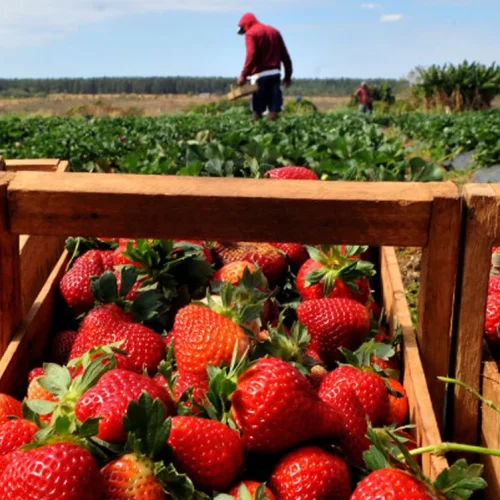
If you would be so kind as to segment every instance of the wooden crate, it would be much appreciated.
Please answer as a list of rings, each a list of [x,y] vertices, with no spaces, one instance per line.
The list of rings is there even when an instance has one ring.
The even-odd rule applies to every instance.
[[[231,85],[230,91],[227,95],[227,99],[231,101],[236,100],[240,98],[254,94],[258,89],[258,84],[246,84],[243,86],[239,86]]]
[[[458,241],[460,228],[460,200],[454,184],[343,183],[201,178],[155,176],[76,174],[61,175],[21,172],[0,179],[0,201],[6,204],[9,213],[0,220],[0,236],[6,245],[1,248],[9,250],[20,234],[58,236],[78,235],[138,238],[142,237],[234,241],[299,241],[305,243],[367,244],[373,246],[419,246],[424,248],[418,342],[414,334],[399,270],[393,248],[382,249],[380,270],[385,308],[402,328],[404,336],[404,382],[409,395],[412,420],[417,423],[419,444],[435,444],[440,442],[439,423],[431,401],[441,410],[445,389],[435,382],[435,376],[448,373],[451,317],[457,259],[457,245],[442,244],[441,241]],[[19,329],[13,328],[19,292],[14,285],[0,295],[2,335],[6,342],[12,339],[0,363],[0,391],[10,392],[40,360],[47,342],[58,281],[64,270],[67,256],[62,255]],[[2,276],[12,275],[14,284],[20,279],[19,263],[12,252],[1,251],[0,258]],[[446,465],[445,458],[425,456],[423,462],[425,472],[434,478]]]
[[[479,185],[471,184],[465,186],[463,191],[464,209],[464,234],[457,294],[457,304],[459,308],[455,327],[457,343],[455,377],[482,393],[484,397],[500,406],[500,376],[497,364],[493,360],[483,341],[484,325],[492,247],[500,244],[500,185]],[[451,431],[451,437],[467,444],[481,444],[489,448],[500,449],[500,415],[489,408],[479,404],[477,399],[462,388],[453,388],[453,425]],[[482,457],[486,470],[486,479],[489,485],[487,498],[496,499],[500,498],[500,458]]]

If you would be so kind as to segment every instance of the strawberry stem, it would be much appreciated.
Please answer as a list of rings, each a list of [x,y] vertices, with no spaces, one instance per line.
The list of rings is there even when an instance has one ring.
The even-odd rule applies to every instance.
[[[449,452],[455,451],[471,453],[494,456],[500,456],[500,449],[494,449],[471,445],[445,442],[438,445],[432,445],[419,448],[409,451],[410,455],[415,456],[427,453],[431,453],[437,455],[443,455]],[[404,459],[403,455],[399,455],[397,459]]]
[[[446,377],[438,377],[439,380],[448,384],[454,384],[459,386],[463,388],[472,394],[481,401],[481,402],[495,411],[500,413],[500,407],[494,404],[493,401],[485,399],[482,395],[463,382],[459,380]]]

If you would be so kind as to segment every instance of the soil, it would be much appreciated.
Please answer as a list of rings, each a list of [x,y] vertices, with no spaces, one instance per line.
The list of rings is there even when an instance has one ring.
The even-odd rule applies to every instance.
[[[412,320],[416,326],[417,318],[418,295],[420,275],[422,252],[421,248],[411,248],[397,248],[396,253],[401,272]]]

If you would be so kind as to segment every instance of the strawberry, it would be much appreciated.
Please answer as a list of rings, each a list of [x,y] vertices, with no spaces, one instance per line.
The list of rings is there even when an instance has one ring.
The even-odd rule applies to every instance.
[[[500,336],[499,332],[500,322],[500,294],[495,293],[488,296],[487,301],[486,314],[484,327],[485,335],[489,342],[494,346],[500,346]]]
[[[206,373],[203,375],[185,372],[178,372],[174,387],[174,394],[176,399],[179,400],[184,393],[189,389],[192,389],[192,398],[199,404],[203,404],[203,402],[206,398],[206,394],[208,391],[208,382]]]
[[[89,418],[100,418],[97,437],[105,441],[119,443],[125,441],[126,436],[122,420],[130,401],[137,401],[142,392],[147,392],[153,399],[158,398],[164,405],[168,416],[174,411],[173,404],[166,390],[162,389],[155,381],[145,376],[130,371],[115,369],[104,374],[95,385],[78,399],[75,408],[75,415],[82,422]]]
[[[55,401],[57,400],[52,393],[43,388],[39,381],[44,375],[33,378],[29,384],[27,391],[27,395],[28,399],[36,400]]]
[[[488,295],[492,295],[498,293],[500,293],[500,275],[498,274],[490,276],[489,280],[488,289]]]
[[[364,340],[370,330],[370,319],[368,311],[364,306],[352,300],[335,298],[333,299],[325,299],[309,300],[300,304],[297,310],[297,316],[300,322],[305,325],[311,338],[310,347],[330,366],[342,357],[339,348],[346,348],[350,349],[357,348]]]
[[[392,391],[398,395],[388,394],[389,402],[389,410],[386,422],[387,426],[393,424],[397,427],[401,427],[407,420],[409,409],[408,397],[405,389],[401,383],[394,379],[389,378],[387,381]]]
[[[45,375],[44,369],[41,367],[36,367],[29,372],[28,377],[28,384],[32,382],[33,379],[41,377]]]
[[[285,273],[286,269],[286,260],[282,253],[271,245],[267,243],[239,242],[229,243],[221,243],[219,242],[214,244],[214,249],[217,259],[223,266],[235,261],[245,261],[257,265],[262,271],[272,286],[281,279]]]
[[[400,470],[384,468],[371,473],[358,484],[350,499],[353,500],[390,499],[395,500],[430,500],[435,498],[427,485],[406,472]]]
[[[136,241],[125,239],[120,239],[118,247],[114,251],[113,258],[113,262],[114,266],[133,265],[136,267],[140,267],[139,263],[133,261],[123,254],[128,251],[129,243],[134,249],[137,245]]]
[[[272,473],[270,480],[270,486],[280,500],[349,500],[351,493],[349,470],[345,462],[339,457],[316,446],[307,446],[291,452],[281,459]]]
[[[168,440],[168,443],[173,450],[174,462],[179,469],[188,475],[195,485],[202,489],[222,491],[227,489],[232,484],[243,469],[243,446],[238,433],[221,423],[216,421],[204,419],[197,417],[180,416],[172,418],[172,426]]]
[[[99,276],[103,274],[104,268],[102,258],[98,250],[91,250],[76,259],[72,267],[62,278],[59,284],[60,292],[68,306],[73,309],[78,314],[86,312],[92,308],[94,304],[94,297],[91,291],[91,283],[90,278],[93,276]]]
[[[22,417],[22,403],[8,395],[0,393],[0,424],[2,424],[9,420],[9,417]]]
[[[286,362],[277,358],[265,358],[258,361],[239,378],[235,392],[231,395],[232,413],[235,422],[241,431],[245,447],[251,451],[262,453],[273,453],[313,439],[336,439],[342,434],[344,426],[343,419],[337,411],[319,399],[314,389],[302,373]]]
[[[351,366],[344,365],[331,372],[328,377],[328,383],[333,385],[342,381],[346,381],[351,385],[371,423],[375,427],[380,426],[385,424],[389,411],[389,401],[387,388],[382,378],[374,373],[358,369]]]
[[[304,264],[308,259],[308,254],[304,246],[300,244],[294,243],[278,243],[272,242],[271,245],[284,253],[290,263],[298,268]]]
[[[368,277],[373,276],[374,272],[373,265],[356,257],[368,247],[345,247],[344,253],[339,246],[322,245],[318,248],[307,247],[310,257],[300,268],[296,280],[297,289],[303,300],[308,300],[324,298],[350,298],[364,304],[368,301],[371,293]]]
[[[79,332],[69,330],[58,333],[51,342],[50,354],[49,357],[52,362],[62,365],[68,362],[71,351],[76,338]]]
[[[322,381],[318,394],[320,398],[334,408],[344,417],[345,431],[339,440],[341,446],[348,459],[358,466],[363,464],[363,453],[370,448],[370,444],[366,436],[368,428],[365,411],[354,390],[349,382],[335,380],[334,372],[330,372]]]
[[[11,460],[4,470],[0,483],[0,497],[7,499],[26,500],[33,499],[56,500],[62,499],[75,500],[86,500],[90,498],[101,498],[102,492],[102,487],[99,469],[95,460],[90,452],[78,445],[66,442],[59,442],[24,451]]]
[[[249,345],[249,340],[240,326],[229,319],[217,313],[206,307],[197,305],[189,305],[179,310],[175,318],[174,327],[175,357],[179,371],[192,373],[205,374],[208,365],[218,366],[222,363],[229,365],[236,346],[239,358],[244,354]]]
[[[272,169],[266,172],[263,176],[266,178],[284,180],[318,180],[316,173],[308,168],[301,166],[286,166]]]
[[[12,419],[0,425],[0,456],[3,456],[33,441],[37,432],[39,430],[37,425],[30,421],[25,419]]]
[[[101,257],[103,264],[104,271],[114,271],[114,251],[110,250],[100,250],[99,253]]]
[[[239,284],[243,276],[245,269],[252,273],[256,272],[257,268],[252,264],[248,262],[244,261],[235,261],[229,263],[225,265],[217,271],[214,275],[214,279],[218,281],[228,282],[235,286]]]
[[[237,500],[258,500],[263,498],[261,492],[264,494],[267,500],[276,500],[276,498],[270,489],[266,487],[263,483],[259,483],[255,481],[245,480],[231,489],[228,494],[230,496]]]

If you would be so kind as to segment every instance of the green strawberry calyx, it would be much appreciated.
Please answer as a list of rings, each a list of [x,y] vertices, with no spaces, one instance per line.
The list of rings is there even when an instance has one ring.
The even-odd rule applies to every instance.
[[[359,278],[375,276],[375,270],[372,263],[358,259],[352,258],[363,253],[369,249],[365,246],[346,246],[344,250],[339,245],[320,245],[319,248],[309,246],[305,246],[311,259],[322,264],[321,268],[312,271],[305,277],[305,286],[308,287],[320,283],[324,283],[324,296],[328,297],[334,288],[337,280],[341,279],[352,292],[359,292],[359,287],[356,281]]]
[[[340,348],[340,350],[346,359],[346,363],[339,363],[339,365],[350,365],[363,371],[372,372],[387,378],[391,374],[387,373],[376,364],[372,362],[372,355],[382,360],[387,361],[391,359],[396,355],[396,351],[392,343],[382,342],[378,342],[374,339],[371,339],[364,343],[354,352],[344,348]]]
[[[238,489],[238,500],[270,500],[265,491],[266,483],[260,483],[253,497],[250,492],[244,483],[242,483]],[[233,496],[226,494],[218,494],[213,500],[234,500]]]

